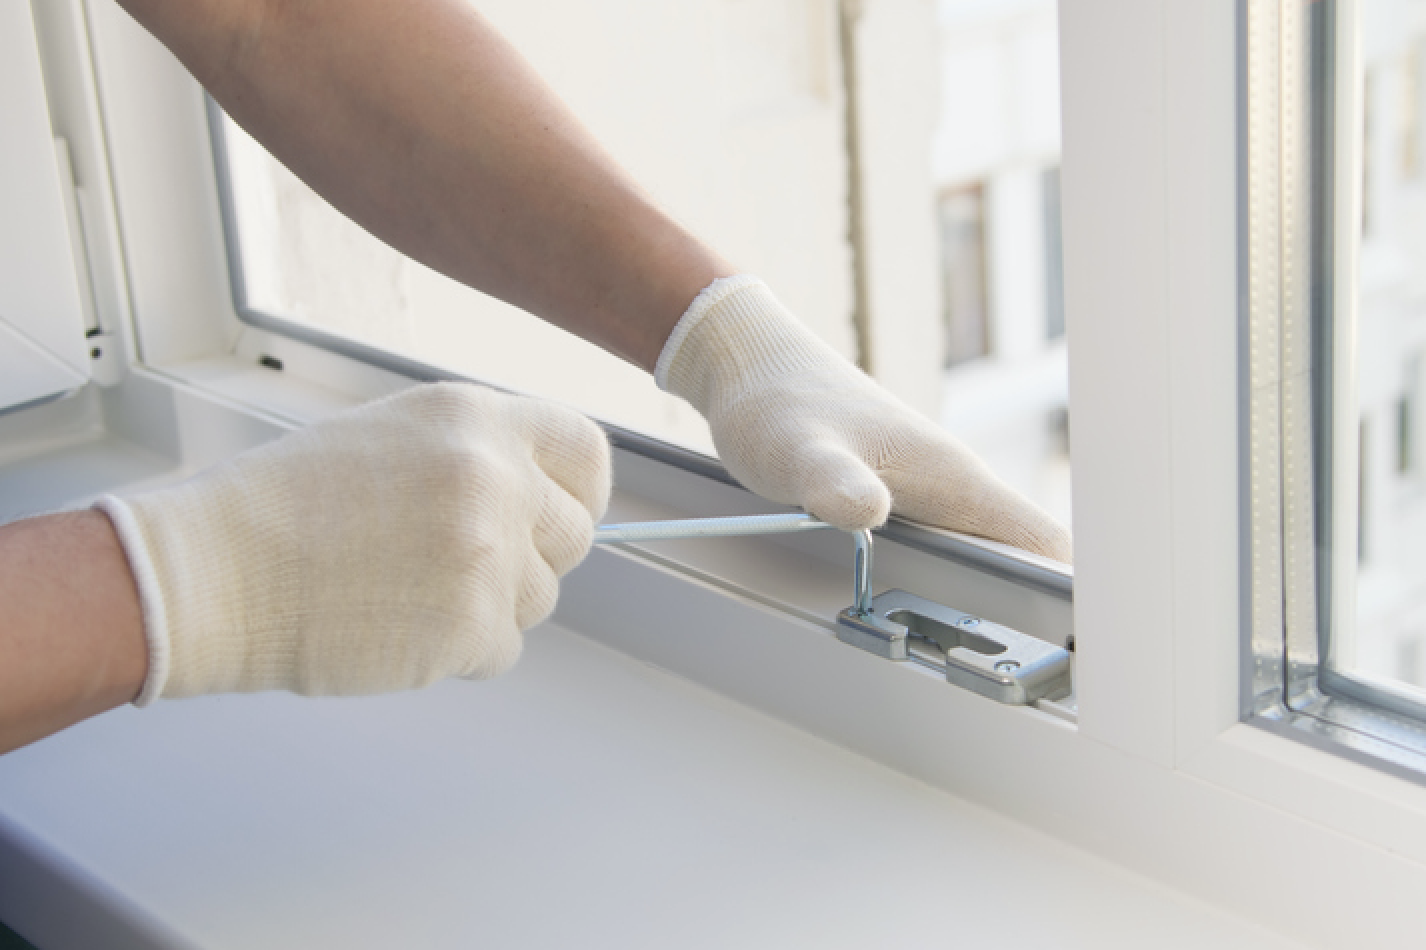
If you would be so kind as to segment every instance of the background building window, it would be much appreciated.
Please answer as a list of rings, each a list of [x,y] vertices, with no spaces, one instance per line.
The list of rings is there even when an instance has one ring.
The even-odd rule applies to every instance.
[[[1041,176],[1043,214],[1044,218],[1045,319],[1046,339],[1052,341],[1062,338],[1065,334],[1064,292],[1060,185],[1060,168],[1056,166],[1044,171]]]
[[[939,198],[938,207],[941,247],[942,306],[945,329],[945,364],[949,367],[987,355],[990,351],[990,326],[986,276],[984,189],[977,185],[943,192]]]

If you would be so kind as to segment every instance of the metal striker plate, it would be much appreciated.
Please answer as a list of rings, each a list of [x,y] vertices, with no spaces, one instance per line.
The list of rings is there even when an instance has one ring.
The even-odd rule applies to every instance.
[[[838,637],[849,644],[893,660],[907,660],[909,641],[929,642],[945,652],[947,681],[1004,704],[1027,704],[1069,693],[1071,686],[1070,654],[1066,650],[1015,630],[894,588],[872,598],[870,610],[846,609],[838,617]]]

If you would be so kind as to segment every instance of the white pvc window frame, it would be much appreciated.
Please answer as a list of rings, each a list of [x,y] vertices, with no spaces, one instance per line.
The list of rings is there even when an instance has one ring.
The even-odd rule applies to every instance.
[[[1242,6],[1228,0],[1076,0],[1060,10],[1064,135],[1063,193],[1066,307],[1072,330],[1076,555],[1077,724],[1035,709],[998,706],[913,670],[861,654],[774,605],[656,563],[613,552],[593,558],[564,595],[565,622],[878,761],[1140,871],[1271,929],[1315,943],[1384,947],[1417,924],[1415,895],[1426,892],[1426,788],[1242,722],[1244,674],[1240,406],[1239,64]],[[243,323],[233,312],[203,95],[177,64],[108,0],[68,0],[88,12],[109,175],[113,184],[139,360],[114,399],[182,406],[199,399],[228,419],[302,420],[404,384],[396,374]],[[208,445],[184,452],[185,465],[239,443],[209,429],[184,438]],[[1313,900],[1298,872],[1330,864],[1333,900]],[[695,506],[720,489],[707,479],[684,500]],[[284,360],[280,376],[255,365],[262,352]],[[682,636],[668,637],[668,616],[685,618]]]

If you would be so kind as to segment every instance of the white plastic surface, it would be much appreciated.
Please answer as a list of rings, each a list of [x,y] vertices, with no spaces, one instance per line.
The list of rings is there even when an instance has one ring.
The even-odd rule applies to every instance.
[[[279,694],[164,702],[147,710],[120,710],[0,759],[0,914],[49,950],[122,944],[115,916],[104,921],[107,937],[75,932],[96,899],[149,936],[126,946],[184,945],[209,948],[566,947],[910,947],[1277,948],[1292,944],[1187,902],[1143,880],[549,624],[528,635],[526,656],[511,675],[485,684],[453,681],[416,694],[316,702]],[[18,841],[68,869],[69,881],[56,888],[15,850]]]
[[[69,391],[84,383],[84,378],[0,319],[0,411],[21,406]]]
[[[0,332],[0,410],[58,394],[82,385],[88,376],[88,357],[84,342],[83,313],[55,148],[49,120],[30,4],[24,0],[0,0],[0,129],[5,130],[0,151]]]

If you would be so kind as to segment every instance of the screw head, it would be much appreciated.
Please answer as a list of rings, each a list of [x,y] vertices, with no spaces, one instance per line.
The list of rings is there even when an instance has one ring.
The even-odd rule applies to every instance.
[[[1019,662],[1012,660],[1004,660],[995,664],[994,668],[997,672],[1008,673],[1017,670],[1020,666]]]
[[[966,627],[976,626],[981,622],[980,618],[974,617],[964,617],[957,622],[959,626]]]

